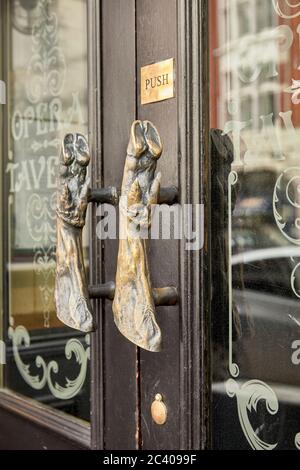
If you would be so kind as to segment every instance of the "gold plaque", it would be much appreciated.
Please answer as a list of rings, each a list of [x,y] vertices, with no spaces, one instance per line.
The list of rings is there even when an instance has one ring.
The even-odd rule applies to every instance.
[[[153,64],[145,66],[141,68],[141,105],[162,101],[175,97],[174,85],[175,83],[174,70],[174,59],[172,58],[167,60]]]

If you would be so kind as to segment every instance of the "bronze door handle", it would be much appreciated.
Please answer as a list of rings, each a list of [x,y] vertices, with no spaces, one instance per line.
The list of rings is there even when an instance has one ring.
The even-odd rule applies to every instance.
[[[155,176],[157,162],[162,153],[162,144],[158,131],[150,121],[135,121],[132,125],[125,163],[119,208],[120,208],[120,227],[119,248],[113,309],[115,324],[124,336],[139,347],[154,352],[161,351],[161,332],[155,317],[155,304],[152,289],[148,264],[147,241],[151,219],[151,206],[157,204],[160,191],[160,172]]]
[[[84,332],[94,331],[94,324],[90,298],[104,298],[112,300],[115,323],[122,334],[135,344],[147,350],[155,352],[161,350],[161,333],[155,317],[155,306],[174,305],[178,303],[178,293],[176,287],[168,287],[152,289],[150,277],[147,249],[148,243],[143,233],[148,233],[151,221],[151,206],[158,203],[173,204],[177,202],[179,190],[175,187],[160,188],[160,174],[155,176],[156,164],[162,153],[162,145],[157,129],[150,121],[135,121],[132,125],[125,164],[122,186],[120,193],[115,187],[94,189],[89,188],[86,173],[90,158],[88,144],[84,136],[77,134],[67,134],[63,140],[60,161],[60,170],[57,200],[57,260],[55,294],[57,313],[58,318],[67,325]],[[98,203],[119,204],[121,233],[116,278],[116,282],[111,282],[98,286],[88,286],[84,267],[82,243],[82,229],[85,224],[86,211],[88,202]]]
[[[82,242],[82,229],[85,223],[89,189],[86,177],[87,167],[90,161],[90,154],[86,138],[80,134],[69,134],[64,137],[61,149],[57,198],[57,242],[55,296],[57,313],[58,318],[66,325],[84,332],[93,331],[94,325],[84,264]]]
[[[178,289],[175,287],[162,287],[160,288],[153,288],[152,293],[154,301],[155,306],[172,306],[177,305],[179,297],[178,294]],[[105,299],[113,301],[115,293],[115,282],[110,281],[98,286],[89,286],[89,297],[92,299]]]

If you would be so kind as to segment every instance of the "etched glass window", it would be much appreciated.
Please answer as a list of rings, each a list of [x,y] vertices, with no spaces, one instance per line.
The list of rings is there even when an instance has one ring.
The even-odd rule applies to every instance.
[[[212,228],[213,269],[212,328],[213,374],[213,444],[215,449],[300,450],[300,189],[300,2],[284,0],[211,0],[210,5],[211,29],[211,96]],[[230,37],[226,32],[225,22],[232,24]],[[218,37],[214,34],[217,25]]]
[[[251,6],[249,0],[239,0],[241,1],[237,2],[237,6],[238,26],[239,36],[243,36],[251,31]]]
[[[66,327],[59,322],[56,316],[54,296],[56,240],[56,188],[57,168],[61,142],[65,133],[80,132],[87,135],[87,11],[86,0],[13,0],[8,3],[5,37],[7,42],[8,60],[6,64],[7,101],[5,116],[7,127],[4,151],[4,198],[3,202],[5,247],[4,272],[4,335],[6,342],[6,365],[4,369],[4,387],[82,419],[89,420],[89,375],[90,341],[89,336]],[[85,231],[84,239],[85,253],[87,258],[88,235]]]

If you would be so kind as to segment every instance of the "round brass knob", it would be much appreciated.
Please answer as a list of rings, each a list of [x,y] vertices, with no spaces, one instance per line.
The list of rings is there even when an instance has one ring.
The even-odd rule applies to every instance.
[[[163,398],[161,394],[156,394],[155,399],[152,404],[151,407],[151,413],[153,421],[158,425],[163,425],[166,423],[167,419],[167,408],[164,402],[163,403]]]

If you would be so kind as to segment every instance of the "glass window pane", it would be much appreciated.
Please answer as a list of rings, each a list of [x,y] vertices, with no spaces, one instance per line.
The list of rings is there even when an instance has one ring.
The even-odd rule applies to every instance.
[[[256,31],[258,32],[276,25],[277,22],[278,24],[278,18],[272,4],[272,1],[266,0],[256,0]]]
[[[89,361],[90,355],[89,336],[68,328],[59,322],[56,316],[54,296],[56,238],[56,182],[61,140],[66,133],[75,132],[87,133],[88,110],[87,105],[87,31],[86,22],[87,8],[85,0],[15,0],[9,2],[8,25],[6,36],[10,53],[7,78],[8,94],[7,116],[9,131],[5,165],[5,197],[3,210],[6,224],[4,232],[7,236],[7,257],[4,261],[6,285],[5,333],[7,348],[7,364],[5,368],[5,387],[88,421],[90,412],[89,397]],[[86,258],[88,235],[86,231],[84,238]]]
[[[251,14],[250,5],[249,1],[245,0],[243,0],[239,2],[238,1],[237,8],[238,26],[239,36],[243,36],[251,31]],[[229,12],[231,13],[230,9],[229,7]]]
[[[262,93],[260,97],[259,106],[259,114],[260,116],[264,115],[266,116],[272,113],[276,110],[276,97],[275,97],[273,92],[268,92],[266,93]]]
[[[250,96],[246,96],[241,98],[241,104],[240,102],[241,112],[241,120],[244,121],[249,121],[247,120],[251,119],[252,113],[252,100]]]
[[[218,36],[211,30],[211,125],[213,264],[212,334],[213,372],[213,441],[215,449],[295,450],[300,448],[300,214],[300,169],[299,165],[300,133],[300,86],[299,33],[300,9],[299,2],[256,0],[246,2],[240,1],[212,0],[210,12],[212,25],[218,24]],[[224,10],[226,4],[233,31],[238,30],[242,40],[233,41],[226,32]]]

